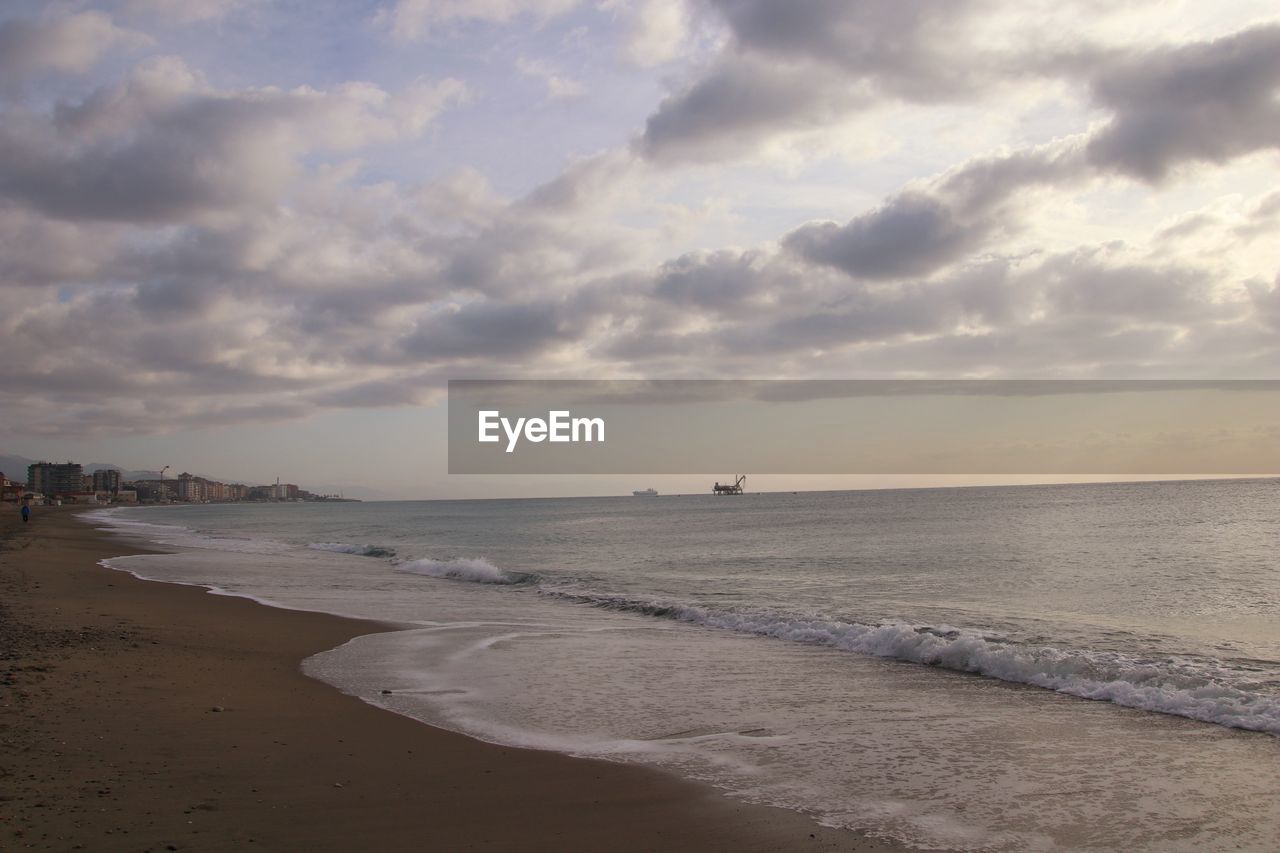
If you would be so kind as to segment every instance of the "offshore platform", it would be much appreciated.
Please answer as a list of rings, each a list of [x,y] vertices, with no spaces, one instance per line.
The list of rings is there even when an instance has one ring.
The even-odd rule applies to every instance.
[[[746,481],[746,475],[742,474],[737,476],[735,480],[732,484],[716,482],[713,487],[713,494],[720,495],[741,495],[744,491],[744,485]]]

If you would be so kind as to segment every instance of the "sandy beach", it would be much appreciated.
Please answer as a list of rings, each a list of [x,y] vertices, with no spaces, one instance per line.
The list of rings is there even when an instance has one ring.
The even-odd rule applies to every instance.
[[[387,713],[301,674],[298,663],[309,655],[386,626],[312,613],[280,610],[194,588],[141,581],[96,565],[104,557],[141,551],[76,520],[69,509],[39,509],[30,525],[22,526],[15,511],[0,522],[0,657],[0,849],[179,850],[275,849],[698,850],[891,850],[887,843],[819,826],[800,813],[733,802],[712,789],[648,769],[487,744]]]

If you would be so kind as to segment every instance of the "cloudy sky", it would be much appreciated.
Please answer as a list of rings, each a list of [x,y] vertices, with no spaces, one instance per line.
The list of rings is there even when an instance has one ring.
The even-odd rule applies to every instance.
[[[96,3],[8,0],[0,19],[0,451],[153,468],[166,464],[237,478],[367,486],[397,495],[480,494],[490,486],[444,480],[443,382],[449,378],[1050,378],[1280,378],[1280,13],[1273,0],[1220,2],[737,0],[113,0]]]

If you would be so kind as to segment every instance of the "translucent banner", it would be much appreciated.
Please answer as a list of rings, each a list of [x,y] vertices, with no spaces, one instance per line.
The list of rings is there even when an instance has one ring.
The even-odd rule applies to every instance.
[[[456,380],[448,382],[449,472],[456,474],[670,474],[747,472],[765,474],[1263,474],[1280,472],[1280,380],[1189,381],[1173,380],[773,380]]]

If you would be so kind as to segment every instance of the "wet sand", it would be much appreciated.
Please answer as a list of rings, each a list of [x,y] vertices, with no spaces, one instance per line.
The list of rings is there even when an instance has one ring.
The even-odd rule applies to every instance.
[[[144,552],[75,519],[73,508],[38,508],[27,526],[10,505],[0,516],[0,850],[613,850],[881,850],[903,849],[859,834],[822,828],[802,814],[730,801],[713,789],[649,769],[487,744],[382,711],[301,674],[299,664],[307,656],[388,626],[319,614],[280,610],[190,587],[141,581],[96,565],[104,557]]]

